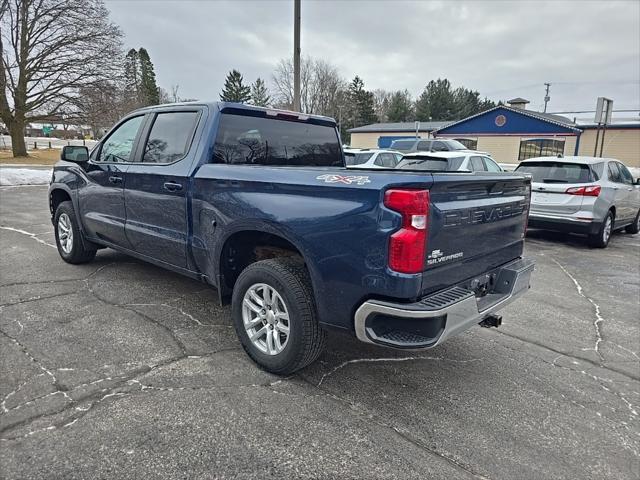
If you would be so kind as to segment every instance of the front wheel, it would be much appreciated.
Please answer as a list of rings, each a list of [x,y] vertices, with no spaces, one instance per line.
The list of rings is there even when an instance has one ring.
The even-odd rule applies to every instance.
[[[62,259],[67,263],[76,264],[85,263],[94,259],[97,250],[85,248],[76,216],[71,201],[66,201],[59,204],[54,215],[54,226],[56,243],[58,251]]]
[[[325,344],[325,333],[318,324],[314,298],[308,273],[303,263],[290,258],[282,258],[259,261],[248,266],[240,275],[234,287],[232,302],[232,312],[234,325],[242,346],[250,357],[265,370],[280,375],[288,375],[312,363],[321,354]]]
[[[610,240],[611,235],[613,231],[613,225],[614,219],[613,214],[610,210],[606,216],[599,230],[596,234],[589,237],[590,245],[597,248],[606,248]]]
[[[626,232],[632,234],[636,234],[640,232],[640,210],[639,210],[635,218],[634,222],[626,227]]]

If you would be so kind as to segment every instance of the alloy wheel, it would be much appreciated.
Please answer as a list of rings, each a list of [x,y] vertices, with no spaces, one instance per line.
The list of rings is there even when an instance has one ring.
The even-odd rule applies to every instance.
[[[267,355],[276,355],[282,352],[286,346],[289,338],[290,324],[288,310],[280,294],[268,284],[260,283],[251,286],[244,295],[242,307],[242,317],[245,330],[249,339],[256,348]]]
[[[59,241],[61,248],[65,254],[70,254],[72,250],[73,246],[73,229],[71,221],[69,217],[66,213],[62,213],[59,217],[58,222],[58,235]]]

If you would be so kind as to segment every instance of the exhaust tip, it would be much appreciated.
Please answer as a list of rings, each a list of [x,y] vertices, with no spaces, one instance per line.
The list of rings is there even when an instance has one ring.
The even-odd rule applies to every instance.
[[[493,314],[491,314],[485,318],[478,324],[482,327],[488,328],[495,327],[499,327],[502,323],[502,316]]]

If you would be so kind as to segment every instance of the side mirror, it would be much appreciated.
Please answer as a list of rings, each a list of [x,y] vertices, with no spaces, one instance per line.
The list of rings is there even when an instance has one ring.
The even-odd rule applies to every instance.
[[[77,163],[82,163],[88,161],[89,156],[88,152],[88,148],[85,146],[64,146],[61,152],[61,160],[66,161]]]
[[[640,177],[638,177],[635,182],[635,185],[640,185]]]

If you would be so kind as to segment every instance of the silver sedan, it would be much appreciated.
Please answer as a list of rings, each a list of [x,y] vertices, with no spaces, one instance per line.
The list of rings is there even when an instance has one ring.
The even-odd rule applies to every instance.
[[[542,157],[523,160],[515,171],[531,174],[532,178],[532,193],[529,217],[529,227],[586,234],[593,246],[603,248],[607,246],[613,231],[625,228],[627,232],[636,234],[640,231],[640,179],[634,179],[626,166],[614,159],[591,157],[570,156],[572,157]]]

